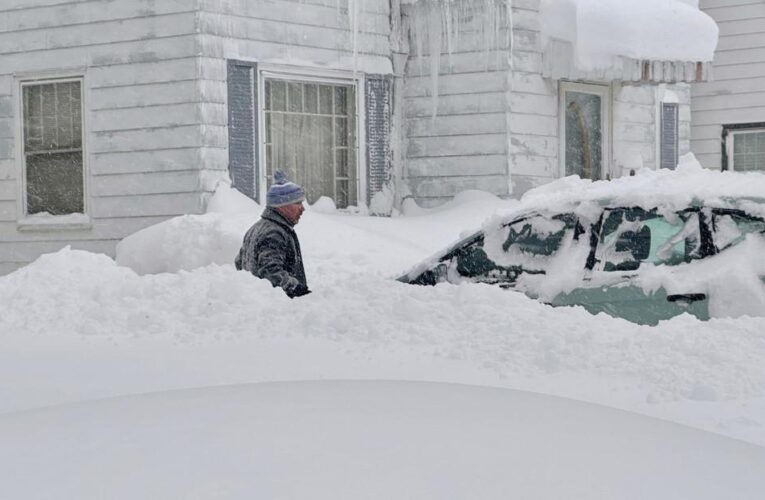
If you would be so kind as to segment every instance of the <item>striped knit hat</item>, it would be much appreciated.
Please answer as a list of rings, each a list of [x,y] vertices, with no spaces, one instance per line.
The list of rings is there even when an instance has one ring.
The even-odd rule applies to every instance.
[[[288,181],[286,174],[281,170],[274,171],[274,182],[267,191],[267,206],[272,207],[279,207],[303,202],[305,198],[305,193],[302,187],[292,182]]]

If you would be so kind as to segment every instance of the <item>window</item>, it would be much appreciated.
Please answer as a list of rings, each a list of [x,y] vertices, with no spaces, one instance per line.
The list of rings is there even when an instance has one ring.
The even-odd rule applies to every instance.
[[[653,211],[648,211],[638,208],[620,208],[610,210],[605,213],[597,250],[597,268],[608,272],[615,271],[636,271],[642,263],[676,265],[702,257],[702,249],[699,214],[693,211],[674,214],[670,217],[664,217]]]
[[[21,83],[23,168],[25,181],[25,215],[39,214],[64,215],[84,212],[84,175],[83,152],[82,79],[55,80],[26,82]]]
[[[356,90],[354,85],[333,83],[319,83],[266,78],[264,84],[264,126],[266,173],[270,182],[274,170],[278,168],[287,172],[289,178],[305,187],[308,202],[313,203],[322,196],[331,197],[339,208],[358,204],[359,180],[357,165],[356,104]]]
[[[745,172],[746,171],[765,171],[765,122],[756,124],[742,124],[723,126],[723,132],[724,144],[723,169]]]
[[[714,209],[712,217],[712,224],[714,244],[717,251],[722,251],[743,241],[747,234],[765,234],[765,221],[760,218],[750,216],[740,211],[734,210]]]
[[[560,121],[561,150],[560,154],[563,175],[577,175],[583,178],[596,180],[604,177],[606,173],[608,154],[608,131],[610,126],[608,122],[610,95],[609,87],[561,82]]]
[[[675,169],[678,163],[678,103],[661,103],[660,144],[660,164],[661,168]]]

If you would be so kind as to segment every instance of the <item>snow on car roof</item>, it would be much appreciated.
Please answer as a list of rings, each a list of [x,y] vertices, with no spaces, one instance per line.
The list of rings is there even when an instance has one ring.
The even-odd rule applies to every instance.
[[[674,210],[701,205],[736,208],[742,208],[742,203],[751,209],[754,205],[761,204],[760,210],[765,214],[765,174],[751,172],[741,173],[726,171],[715,171],[703,168],[691,153],[682,157],[677,169],[641,170],[634,175],[611,180],[593,181],[573,176],[566,177],[531,190],[522,196],[519,211],[535,210],[566,211],[584,202],[596,202],[600,204],[614,204],[647,208],[662,208]]]

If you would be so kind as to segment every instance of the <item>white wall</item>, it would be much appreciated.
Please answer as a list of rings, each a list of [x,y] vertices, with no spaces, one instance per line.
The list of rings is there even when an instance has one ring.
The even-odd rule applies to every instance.
[[[74,247],[113,254],[116,242],[131,232],[177,214],[199,212],[202,207],[199,171],[199,148],[208,135],[197,106],[202,94],[196,82],[199,67],[198,54],[196,0],[3,0],[0,4],[0,272],[6,272],[46,252],[54,251],[69,243]],[[14,115],[16,92],[16,75],[37,75],[60,72],[85,76],[86,168],[89,173],[86,206],[93,228],[73,230],[17,230],[18,198],[21,194],[20,164],[15,144],[20,118]]]
[[[419,205],[429,207],[443,203],[462,190],[479,189],[503,196],[508,194],[508,141],[507,130],[509,63],[507,52],[500,46],[485,50],[485,43],[477,31],[480,22],[463,24],[458,45],[449,57],[445,39],[440,54],[437,113],[434,118],[430,52],[426,42],[421,49],[423,53],[418,57],[414,40],[410,37],[410,57],[406,68],[404,88],[404,150],[403,181]],[[528,35],[519,28],[515,34],[515,43],[521,43]],[[509,31],[504,28],[497,33],[497,43],[508,37]],[[411,8],[405,12],[411,19]],[[514,4],[525,3],[517,0]]]
[[[721,137],[723,124],[765,122],[765,3],[761,0],[700,0],[700,8],[716,21],[720,30],[720,36],[712,70],[712,81],[692,85],[692,151],[706,168],[721,169]]]

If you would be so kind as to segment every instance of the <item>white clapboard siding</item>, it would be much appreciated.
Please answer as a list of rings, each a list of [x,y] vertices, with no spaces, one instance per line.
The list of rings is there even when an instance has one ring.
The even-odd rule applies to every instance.
[[[709,82],[694,84],[692,90],[691,112],[692,116],[691,149],[705,167],[716,169],[722,168],[722,157],[720,149],[723,125],[732,124],[765,122],[765,3],[753,0],[700,0],[700,7],[716,21],[720,29],[720,37],[712,68],[713,79]]]
[[[431,117],[413,118],[407,121],[407,135],[410,139],[422,137],[439,137],[479,135],[495,133],[504,129],[507,117],[505,112],[497,112],[472,115],[462,115],[440,116],[435,121]]]
[[[488,154],[505,154],[507,147],[507,140],[505,132],[492,134],[457,136],[411,138],[408,143],[407,158],[428,158],[450,156],[464,156]]]
[[[33,260],[40,252],[57,250],[66,244],[112,254],[117,241],[132,232],[175,215],[200,212],[206,186],[199,168],[204,145],[224,146],[225,94],[198,81],[205,73],[200,63],[197,2],[182,0],[156,0],[106,1],[96,0],[3,0],[0,4],[0,222],[0,260],[8,266]],[[54,76],[58,74],[84,76],[86,171],[88,175],[88,213],[92,222],[92,228],[55,231],[25,227],[18,229],[18,201],[20,191],[15,143],[19,127],[13,99],[16,77]],[[210,71],[213,80],[221,76]]]
[[[421,158],[413,158],[408,161],[408,173],[411,178],[425,178],[437,175],[443,177],[453,177],[462,176],[475,172],[484,175],[505,175],[507,171],[507,159],[505,153],[492,155],[487,154],[481,155]]]
[[[16,228],[16,222],[0,222],[0,242],[21,242],[68,241],[80,239],[101,240],[117,240],[123,237],[125,231],[132,233],[153,224],[159,223],[167,218],[164,216],[142,217],[114,218],[100,219],[92,218],[89,229],[69,229],[65,231],[37,231],[33,230],[23,231],[16,234],[12,231]]]

